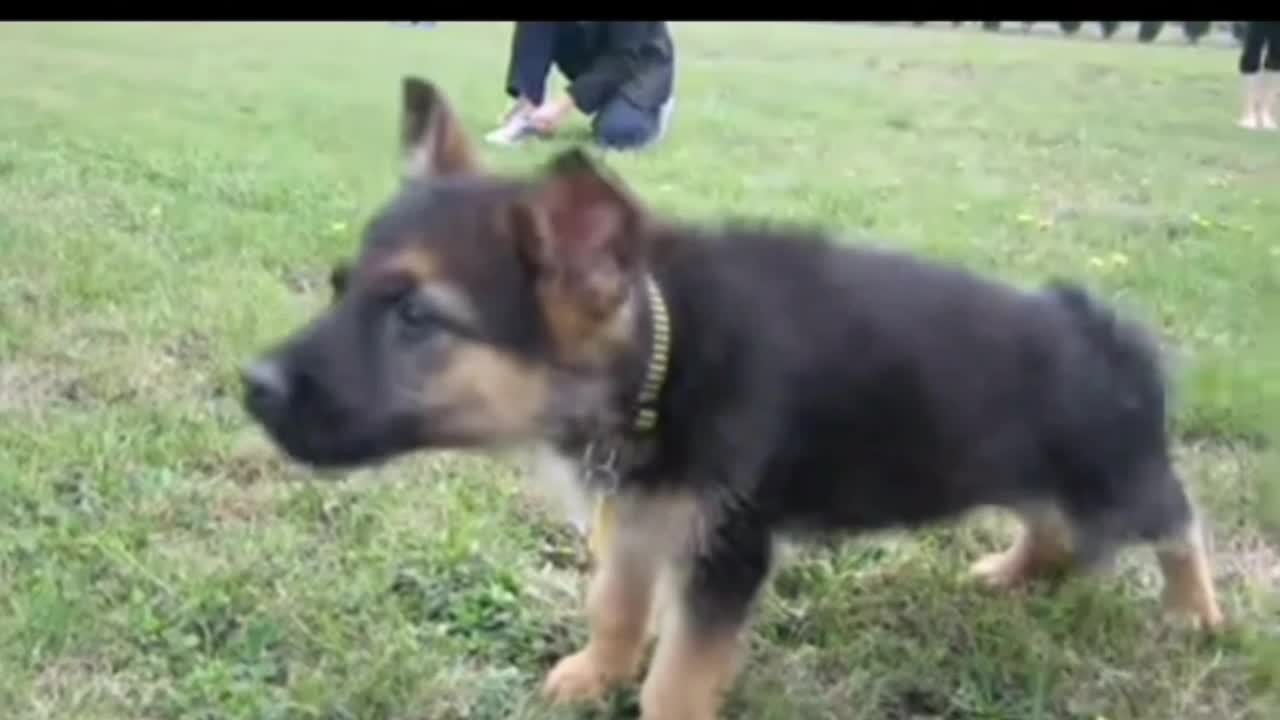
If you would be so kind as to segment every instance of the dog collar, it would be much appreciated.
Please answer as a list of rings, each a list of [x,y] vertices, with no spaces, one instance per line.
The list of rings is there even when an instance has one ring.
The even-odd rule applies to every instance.
[[[651,331],[650,353],[643,381],[636,400],[636,409],[632,421],[632,430],[642,434],[652,432],[658,425],[659,415],[657,401],[669,368],[671,345],[671,331],[669,313],[660,289],[653,276],[647,275],[645,283],[650,313]],[[599,473],[596,479],[606,478],[605,489],[597,495],[594,511],[587,540],[589,551],[598,565],[612,539],[617,511],[614,493],[620,480],[618,476],[616,447],[603,458],[594,458],[595,443],[590,443],[583,460],[584,473]]]
[[[636,409],[631,426],[636,432],[649,433],[657,427],[659,416],[657,405],[658,396],[665,381],[670,362],[671,336],[670,320],[665,300],[660,289],[652,275],[646,275],[645,283],[651,322],[651,344],[648,362],[642,384],[636,400]]]
[[[646,276],[644,283],[649,310],[651,330],[648,357],[640,386],[633,399],[629,424],[588,438],[582,452],[580,463],[582,477],[586,485],[609,495],[615,492],[623,475],[635,466],[639,458],[647,454],[652,442],[651,434],[658,426],[660,418],[658,400],[669,370],[672,341],[671,325],[668,309],[659,286],[651,276]]]

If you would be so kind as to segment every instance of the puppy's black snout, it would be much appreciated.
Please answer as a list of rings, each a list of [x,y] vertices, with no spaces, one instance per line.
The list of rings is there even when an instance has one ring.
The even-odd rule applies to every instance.
[[[271,417],[280,412],[289,402],[291,391],[289,377],[279,363],[268,360],[259,360],[241,369],[241,376],[245,392],[245,401],[251,411],[260,416]]]

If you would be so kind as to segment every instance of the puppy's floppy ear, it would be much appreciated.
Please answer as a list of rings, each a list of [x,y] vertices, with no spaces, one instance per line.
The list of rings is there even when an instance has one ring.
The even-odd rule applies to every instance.
[[[620,180],[593,162],[582,149],[574,148],[556,155],[534,187],[510,209],[510,219],[523,253],[538,273],[570,292],[592,312],[608,312],[623,299],[628,277],[638,269],[647,248],[646,212]]]
[[[478,173],[481,166],[471,140],[442,92],[433,84],[419,77],[407,76],[402,81],[403,103],[401,130],[401,151],[404,158],[404,175],[406,179],[423,179],[438,176]]]

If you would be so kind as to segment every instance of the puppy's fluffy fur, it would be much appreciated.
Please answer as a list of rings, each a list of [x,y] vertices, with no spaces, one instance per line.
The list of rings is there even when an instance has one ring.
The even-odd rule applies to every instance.
[[[770,567],[773,541],[779,534],[907,528],[953,520],[982,505],[1007,508],[1023,519],[1024,533],[1008,551],[979,561],[975,571],[987,582],[1004,586],[1066,567],[1091,568],[1125,543],[1154,543],[1166,577],[1168,599],[1212,627],[1221,622],[1195,514],[1169,457],[1165,386],[1156,351],[1144,332],[1071,283],[1057,282],[1030,293],[905,253],[837,243],[825,232],[782,227],[697,228],[660,218],[580,153],[568,152],[534,178],[499,177],[481,170],[445,100],[428,84],[411,78],[405,85],[407,183],[369,227],[364,249],[349,269],[336,273],[334,306],[247,370],[248,408],[288,453],[314,465],[358,465],[430,448],[491,448],[533,441],[575,462],[588,442],[609,437],[626,444],[633,401],[652,355],[655,307],[645,299],[646,277],[655,279],[669,316],[673,345],[657,406],[661,420],[617,481],[617,533],[596,570],[589,598],[590,642],[551,671],[546,691],[559,700],[593,697],[638,670],[649,613],[658,602],[665,610],[641,699],[645,718],[711,718],[730,680],[741,630]],[[671,590],[657,598],[658,576]]]

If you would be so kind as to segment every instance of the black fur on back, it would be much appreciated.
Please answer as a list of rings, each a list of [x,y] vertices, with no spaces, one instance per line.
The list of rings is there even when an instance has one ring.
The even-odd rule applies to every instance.
[[[913,526],[949,519],[981,505],[1024,506],[1050,503],[1091,529],[1151,535],[1183,523],[1186,510],[1179,502],[1147,519],[1126,515],[1172,479],[1165,436],[1165,386],[1157,353],[1145,334],[1071,284],[1056,282],[1032,293],[987,280],[967,271],[884,249],[840,246],[821,233],[736,227],[721,232],[671,228],[658,243],[652,268],[668,300],[673,323],[674,357],[662,400],[661,454],[630,482],[656,487],[679,485],[717,498],[726,513],[763,530],[863,530]]]

